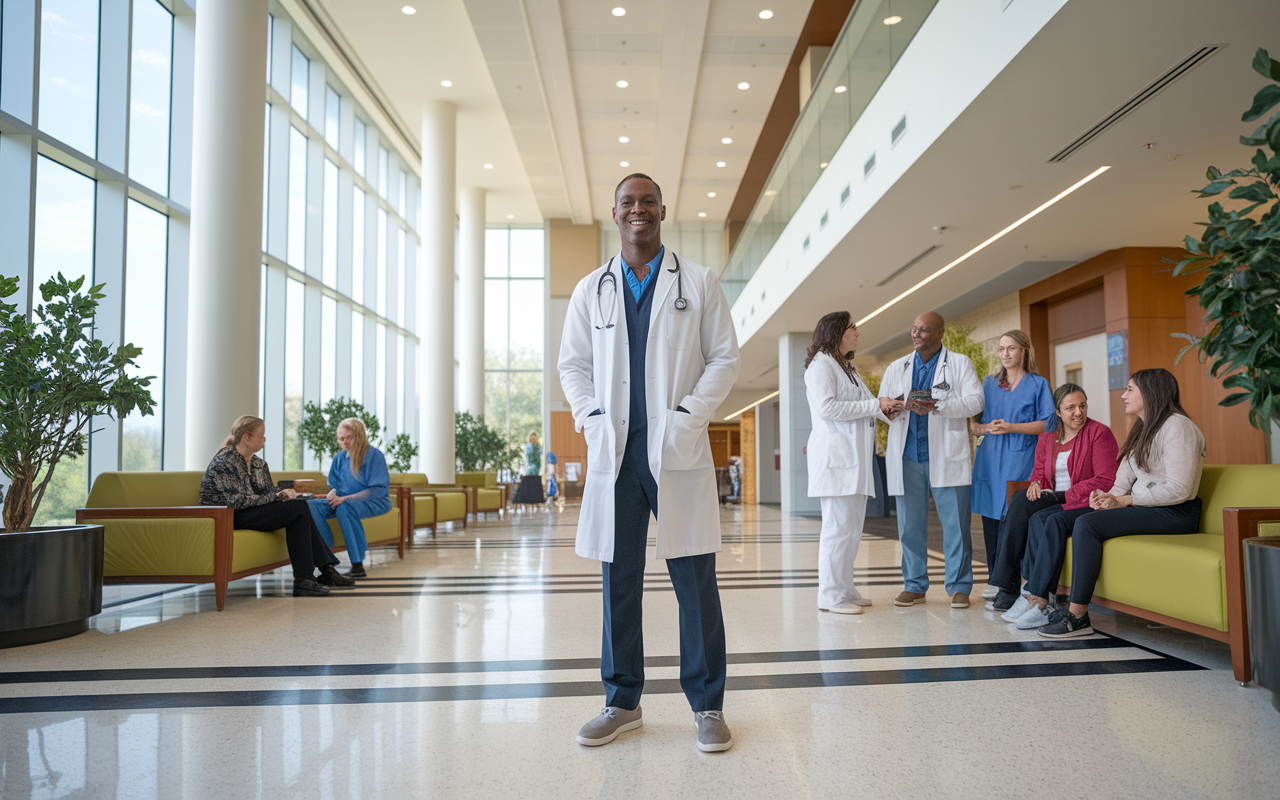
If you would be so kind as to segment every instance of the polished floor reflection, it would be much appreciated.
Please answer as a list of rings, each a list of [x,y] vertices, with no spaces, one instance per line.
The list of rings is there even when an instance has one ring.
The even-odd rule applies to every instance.
[[[291,598],[288,577],[278,572],[234,583],[224,613],[214,611],[211,587],[111,587],[92,631],[61,642],[0,651],[0,798],[346,797],[779,796],[978,797],[1034,793],[1071,797],[1272,797],[1280,795],[1280,719],[1264,690],[1235,684],[1225,645],[1098,609],[1092,615],[1099,635],[1055,643],[1014,629],[980,606],[954,611],[945,600],[936,545],[931,553],[934,584],[925,605],[900,610],[890,602],[901,586],[894,520],[870,520],[858,561],[858,585],[876,604],[858,617],[816,611],[817,519],[785,518],[774,508],[724,508],[718,566],[731,660],[725,713],[736,739],[728,754],[697,752],[692,715],[679,690],[675,598],[662,563],[649,563],[644,631],[647,657],[644,727],[600,749],[575,744],[576,729],[599,710],[600,595],[598,565],[573,555],[576,510],[489,517],[432,541],[424,534],[402,562],[390,551],[374,551],[368,580],[328,598]]]

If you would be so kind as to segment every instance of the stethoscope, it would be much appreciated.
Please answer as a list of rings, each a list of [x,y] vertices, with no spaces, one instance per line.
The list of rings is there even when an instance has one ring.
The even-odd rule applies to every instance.
[[[612,265],[616,256],[611,258],[598,282],[597,291],[597,309],[600,320],[606,324],[593,326],[598,330],[609,329],[615,327],[616,315],[617,276],[612,271]],[[677,279],[677,296],[673,304],[675,309],[682,312],[688,309],[688,302],[683,295],[682,280],[682,269],[677,255],[672,251],[672,256],[675,261],[676,267],[667,271],[675,274]],[[614,296],[609,304],[609,314],[607,318],[603,311],[602,298],[603,291],[606,281],[610,284]]]
[[[940,366],[939,372],[943,379],[941,382],[934,384],[932,388],[945,392],[949,391],[951,387],[949,383],[946,379],[946,373],[948,366],[948,360],[949,351],[944,347],[942,350],[942,356],[943,360]],[[904,365],[904,371],[911,368],[914,360],[910,359]]]

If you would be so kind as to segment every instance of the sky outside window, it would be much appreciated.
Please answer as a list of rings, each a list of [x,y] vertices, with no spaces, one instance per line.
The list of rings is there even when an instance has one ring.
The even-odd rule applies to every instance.
[[[170,147],[169,132],[172,34],[173,16],[155,0],[136,0],[134,4],[130,88],[129,173],[137,181],[163,195],[167,195]]]
[[[39,100],[39,128],[45,132],[87,155],[96,158],[99,8],[97,0],[45,0],[41,6]]]

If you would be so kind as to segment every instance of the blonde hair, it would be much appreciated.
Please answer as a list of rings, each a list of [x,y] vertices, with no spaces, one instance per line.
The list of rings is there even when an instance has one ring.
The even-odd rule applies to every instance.
[[[352,475],[357,476],[368,453],[370,445],[365,427],[361,420],[354,418],[348,418],[341,421],[337,427],[338,431],[345,428],[353,434],[354,441],[349,451]]]
[[[227,450],[236,448],[245,435],[253,433],[259,426],[265,426],[264,420],[253,415],[243,415],[234,422],[230,434],[218,449],[216,454]]]
[[[1022,369],[1027,374],[1039,374],[1035,359],[1033,346],[1029,337],[1025,332],[1016,329],[1003,333],[997,340],[997,347],[1000,339],[1007,337],[1013,339],[1017,345],[1023,349]],[[1001,361],[1001,365],[997,375],[997,381],[1001,384],[1007,383],[1007,370]]]

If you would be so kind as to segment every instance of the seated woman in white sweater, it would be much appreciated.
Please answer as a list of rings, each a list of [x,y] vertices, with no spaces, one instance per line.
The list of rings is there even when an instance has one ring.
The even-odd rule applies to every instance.
[[[1197,495],[1205,454],[1205,438],[1180,405],[1179,387],[1172,373],[1160,368],[1135,371],[1123,395],[1126,413],[1137,417],[1120,452],[1120,462],[1114,487],[1108,492],[1093,490],[1089,506],[1095,510],[1076,519],[1072,533],[1072,576],[1069,608],[1056,612],[1038,632],[1047,638],[1065,638],[1093,633],[1087,610],[1101,567],[1104,541],[1117,537],[1146,534],[1190,534],[1200,530],[1201,502]]]

